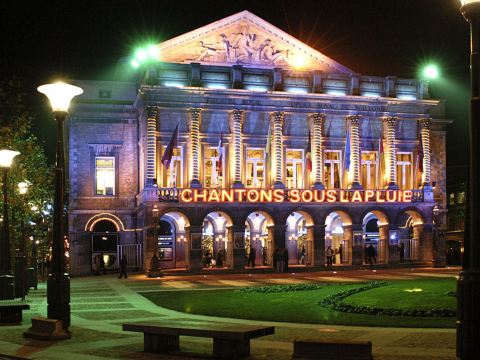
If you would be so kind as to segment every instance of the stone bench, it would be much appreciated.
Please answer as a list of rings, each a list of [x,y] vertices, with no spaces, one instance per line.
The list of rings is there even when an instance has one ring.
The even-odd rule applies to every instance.
[[[165,353],[179,351],[179,336],[185,336],[213,338],[213,357],[233,359],[232,358],[248,357],[250,353],[250,339],[274,334],[274,327],[268,327],[245,325],[216,324],[189,322],[184,323],[176,322],[148,322],[144,323],[132,323],[122,324],[123,331],[144,332],[144,351],[151,353]]]
[[[372,351],[372,342],[357,342],[353,341],[349,342],[337,341],[294,341],[294,352],[292,356],[293,359],[301,359],[308,360],[306,359],[337,360],[373,360]]]
[[[30,309],[30,305],[26,304],[25,302],[14,300],[0,300],[0,323],[21,323],[22,319],[22,310]]]

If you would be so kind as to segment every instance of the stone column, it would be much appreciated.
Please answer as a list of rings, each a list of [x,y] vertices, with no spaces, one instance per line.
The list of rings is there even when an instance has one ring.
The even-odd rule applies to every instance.
[[[273,124],[273,164],[272,169],[274,169],[274,188],[286,188],[282,181],[283,177],[283,132],[284,112],[272,112]]]
[[[236,109],[231,112],[231,126],[233,137],[231,152],[232,157],[234,166],[233,177],[233,188],[244,188],[241,177],[242,173],[242,133],[243,115],[243,111]]]
[[[433,223],[427,223],[423,225],[423,229],[419,241],[420,261],[426,262],[430,262],[434,259],[433,248]]]
[[[235,224],[228,227],[227,226],[228,236],[230,240],[229,246],[231,246],[232,250],[231,267],[234,269],[244,269],[246,264],[245,263],[245,225],[237,225]]]
[[[157,140],[156,136],[158,116],[158,108],[154,106],[147,106],[147,119],[146,150],[146,186],[153,186],[155,182],[156,174],[156,167],[157,145]]]
[[[203,226],[194,226],[190,225],[192,226],[186,227],[186,236],[187,240],[186,247],[186,264],[187,270],[197,272],[195,271],[200,271],[203,269],[202,256],[202,245],[201,247],[203,231]]]
[[[312,127],[312,168],[314,175],[314,184],[313,186],[315,189],[322,190],[325,188],[323,183],[324,181],[324,175],[323,142],[323,129],[325,118],[325,114],[315,113],[312,116],[313,120]]]
[[[422,144],[423,160],[423,164],[422,185],[426,188],[431,188],[431,168],[430,145],[430,122],[431,122],[429,118],[425,118],[420,120],[421,134],[420,133]]]
[[[287,226],[286,224],[284,225],[274,225],[268,226],[269,234],[272,238],[272,250],[274,251],[278,248],[282,248],[286,247],[286,240],[285,238]],[[273,251],[273,255],[274,257],[274,253]]]
[[[190,177],[190,188],[201,188],[202,186],[199,180],[200,153],[200,135],[201,113],[201,109],[197,108],[191,108],[189,112],[188,122],[190,135],[189,138],[190,157],[189,161]]]
[[[350,160],[352,171],[352,181],[350,187],[352,189],[362,189],[360,182],[360,168],[361,164],[360,139],[359,132],[360,116],[356,115],[347,117],[350,123]]]
[[[386,162],[387,180],[387,189],[394,190],[398,189],[398,186],[396,182],[396,149],[395,145],[396,131],[396,122],[397,118],[393,117],[388,117],[384,119],[386,126],[385,136],[386,138],[386,154],[385,158],[387,163]]]
[[[306,265],[325,267],[325,225],[311,225],[307,227],[307,239],[312,242],[312,248],[313,254],[307,254],[307,258],[310,262]]]

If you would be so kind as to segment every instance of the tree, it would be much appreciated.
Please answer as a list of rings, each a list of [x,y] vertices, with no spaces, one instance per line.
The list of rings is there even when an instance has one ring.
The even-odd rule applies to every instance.
[[[9,172],[8,183],[10,218],[10,229],[11,239],[17,240],[17,249],[23,232],[25,236],[31,235],[33,230],[26,233],[23,224],[42,223],[43,227],[35,229],[38,236],[46,242],[48,228],[51,223],[51,207],[53,196],[53,167],[48,164],[44,149],[32,131],[32,123],[37,118],[27,102],[28,97],[19,80],[13,80],[0,82],[0,148],[8,148],[21,152],[14,160],[14,164]],[[18,183],[26,180],[29,184],[27,195],[20,195],[18,191]]]

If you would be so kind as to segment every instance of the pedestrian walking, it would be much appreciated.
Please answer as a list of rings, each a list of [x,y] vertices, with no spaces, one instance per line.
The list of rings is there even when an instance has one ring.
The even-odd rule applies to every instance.
[[[216,267],[219,268],[223,267],[223,258],[222,249],[219,249],[216,256]]]
[[[125,255],[122,255],[122,257],[119,264],[120,266],[120,272],[119,279],[121,279],[123,275],[126,280],[127,276],[126,270],[127,264],[127,260]]]
[[[305,253],[306,255],[305,245],[302,245],[302,247],[300,253],[300,264],[305,265]]]
[[[333,264],[333,260],[334,252],[330,245],[329,247],[328,245],[326,252],[327,263],[327,267],[331,267]]]
[[[100,266],[101,268],[100,261],[100,255],[97,254],[94,258],[94,262],[95,274],[96,275],[98,276],[100,273]]]

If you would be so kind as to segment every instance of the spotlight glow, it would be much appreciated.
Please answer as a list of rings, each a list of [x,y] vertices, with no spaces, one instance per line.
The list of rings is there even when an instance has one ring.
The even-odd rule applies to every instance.
[[[137,49],[135,53],[135,58],[139,61],[141,62],[147,59],[148,55],[146,50],[142,48],[138,49]]]
[[[433,80],[439,77],[439,70],[437,66],[433,64],[429,64],[431,65],[426,66],[423,71],[423,76],[428,79]]]

